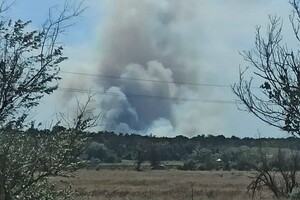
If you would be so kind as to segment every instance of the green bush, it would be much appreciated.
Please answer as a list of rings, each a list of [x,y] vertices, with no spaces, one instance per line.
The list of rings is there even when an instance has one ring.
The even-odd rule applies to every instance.
[[[197,164],[194,160],[190,159],[189,160],[185,162],[183,166],[179,166],[178,169],[183,170],[196,170],[197,168]]]
[[[299,200],[300,198],[300,188],[298,187],[297,187],[293,189],[291,194],[290,195],[290,199],[293,200]]]

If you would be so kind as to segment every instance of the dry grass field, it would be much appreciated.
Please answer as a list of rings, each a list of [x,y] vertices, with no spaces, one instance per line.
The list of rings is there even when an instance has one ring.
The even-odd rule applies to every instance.
[[[77,178],[71,180],[71,181],[78,192],[77,195],[77,199],[106,200],[119,200],[123,199],[132,200],[195,200],[206,200],[210,199],[223,200],[244,200],[251,199],[249,194],[246,194],[246,188],[250,181],[246,172],[229,172],[215,171],[211,172],[189,171],[170,170],[162,171],[147,171],[139,172],[127,170],[108,170],[92,171],[83,170],[76,173]],[[265,193],[254,199],[272,199],[270,195]],[[56,180],[61,184],[61,181]]]

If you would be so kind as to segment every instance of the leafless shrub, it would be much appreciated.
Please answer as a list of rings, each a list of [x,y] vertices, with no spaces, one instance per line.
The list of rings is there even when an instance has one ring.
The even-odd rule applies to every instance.
[[[264,152],[260,147],[259,152],[259,162],[254,165],[255,172],[253,172],[251,178],[252,180],[248,187],[248,192],[252,193],[252,199],[258,191],[265,189],[269,190],[273,193],[276,198],[289,197],[294,188],[298,186],[299,182],[297,180],[297,170],[299,170],[300,164],[300,155],[299,151],[292,151],[288,154],[279,149],[277,154],[274,156],[268,156],[266,152]]]

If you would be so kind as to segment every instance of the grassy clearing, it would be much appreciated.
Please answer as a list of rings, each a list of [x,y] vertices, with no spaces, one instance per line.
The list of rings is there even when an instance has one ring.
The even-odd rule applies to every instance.
[[[150,171],[139,172],[127,170],[108,170],[92,171],[82,170],[75,174],[79,177],[71,180],[78,193],[77,199],[83,199],[89,196],[93,200],[122,200],[120,199],[137,200],[143,199],[150,200],[154,200],[158,199],[165,200],[191,200],[205,200],[209,199],[224,200],[237,200],[241,199],[246,200],[251,199],[248,193],[246,195],[246,188],[250,181],[247,172],[224,172],[220,171],[210,172],[188,171],[171,170],[163,171]],[[271,199],[271,196],[266,193],[262,193],[258,199]],[[58,180],[54,180],[62,184],[64,184]]]

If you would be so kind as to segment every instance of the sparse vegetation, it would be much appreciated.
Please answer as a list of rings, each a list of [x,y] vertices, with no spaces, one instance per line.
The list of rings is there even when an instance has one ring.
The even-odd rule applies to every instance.
[[[92,100],[90,95],[85,105],[78,102],[76,117],[71,120],[61,115],[61,119],[66,123],[67,128],[61,128],[59,119],[54,127],[43,130],[37,128],[33,120],[30,124],[27,119],[33,108],[37,106],[43,96],[51,94],[58,88],[59,72],[59,64],[67,59],[63,54],[63,48],[58,38],[72,24],[71,20],[83,11],[81,4],[73,3],[66,1],[61,11],[55,14],[50,9],[48,18],[39,31],[30,26],[31,21],[14,20],[1,18],[0,25],[0,136],[0,200],[27,199],[72,199],[73,193],[69,186],[65,188],[58,188],[49,181],[49,177],[57,176],[70,177],[72,172],[82,166],[82,161],[79,157],[87,147],[87,135],[81,134],[97,121],[97,117],[92,116],[89,106]],[[0,4],[0,14],[9,9],[11,4],[4,0]]]
[[[72,183],[77,191],[76,198],[78,200],[83,198],[89,196],[91,200],[106,200],[104,199],[119,200],[123,199],[138,200],[142,199],[149,200],[174,200],[172,199],[181,200],[191,199],[198,200],[230,200],[251,199],[251,195],[247,194],[247,185],[252,181],[248,177],[250,172],[242,172],[234,171],[230,172],[214,171],[182,171],[176,170],[158,171],[148,170],[141,172],[137,172],[133,170],[112,170],[90,171],[83,170],[76,172],[78,179],[72,179]],[[261,196],[256,200],[271,200],[272,194],[265,192],[261,192]],[[58,179],[54,179],[54,181],[63,185]]]
[[[260,26],[256,29],[255,48],[250,51],[245,51],[242,55],[245,60],[251,65],[244,70],[240,70],[239,78],[239,82],[232,87],[233,91],[245,107],[245,110],[252,113],[259,119],[269,125],[284,131],[293,136],[300,137],[300,84],[299,51],[288,47],[283,40],[283,27],[282,20],[276,16],[269,16],[270,23],[267,29],[265,38],[262,34]],[[284,197],[288,197],[292,191],[298,184],[296,177],[299,159],[299,154],[288,156],[279,151],[276,157],[275,165],[270,164],[269,158],[261,150],[260,156],[258,161],[260,165],[255,167],[256,173],[249,187],[252,191],[254,196],[256,191],[264,187],[268,188],[277,198]],[[292,14],[289,16],[294,37],[296,42],[300,43],[300,38],[299,34],[300,28],[300,0],[291,0],[290,3],[293,10]],[[247,68],[251,68],[254,77],[247,78]],[[254,84],[260,84],[258,90],[254,89]]]
[[[257,162],[253,165],[254,169],[251,176],[252,180],[247,190],[251,192],[253,197],[256,193],[256,192],[265,188],[269,189],[273,194],[277,198],[284,198],[282,197],[288,198],[291,194],[294,188],[298,187],[299,183],[297,179],[297,172],[300,168],[300,158],[299,151],[295,151],[285,152],[279,149],[277,153],[273,155],[268,155],[265,151],[260,148],[258,152],[258,157]]]

